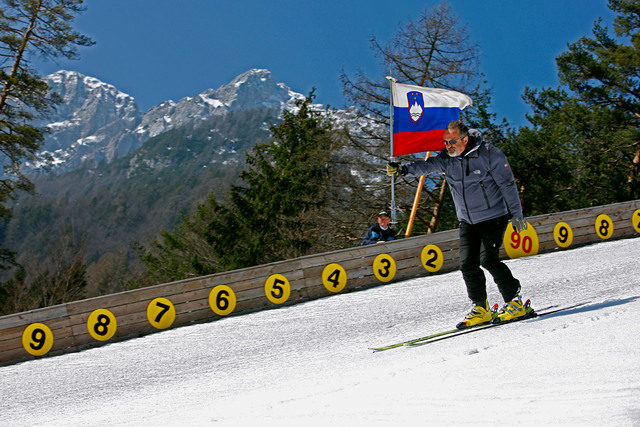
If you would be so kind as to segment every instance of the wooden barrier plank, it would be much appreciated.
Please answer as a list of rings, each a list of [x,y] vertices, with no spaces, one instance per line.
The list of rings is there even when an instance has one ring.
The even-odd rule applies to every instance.
[[[23,332],[31,323],[27,323],[3,330],[0,336],[0,344],[3,348],[11,344],[7,343],[12,340],[18,340],[21,347],[22,345],[21,341]],[[70,333],[69,328],[70,326],[69,319],[65,317],[66,318],[59,318],[53,319],[43,322],[38,322],[46,325],[52,332],[56,336],[63,336]]]
[[[54,319],[67,316],[67,305],[65,304],[38,309],[27,312],[19,313],[0,317],[0,332],[4,329],[20,325],[24,325],[39,322],[44,323],[52,319]]]

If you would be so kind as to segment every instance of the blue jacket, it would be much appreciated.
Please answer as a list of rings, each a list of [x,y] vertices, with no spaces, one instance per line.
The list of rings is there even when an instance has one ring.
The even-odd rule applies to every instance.
[[[388,241],[395,240],[395,231],[390,226],[385,230],[382,229],[378,223],[377,223],[369,228],[361,242],[361,246],[366,245],[377,243],[379,241]]]
[[[522,209],[514,177],[506,156],[501,150],[487,142],[482,140],[482,133],[472,128],[469,132],[469,140],[467,148],[461,157],[450,157],[445,148],[436,156],[432,157],[425,161],[418,161],[404,164],[407,168],[407,175],[412,176],[430,175],[444,173],[451,191],[455,205],[458,219],[467,223],[472,224],[494,219],[505,215],[509,212],[516,217],[523,217]]]

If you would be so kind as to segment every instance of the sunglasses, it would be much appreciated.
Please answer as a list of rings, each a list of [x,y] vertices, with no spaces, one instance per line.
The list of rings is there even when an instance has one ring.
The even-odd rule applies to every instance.
[[[464,138],[465,137],[462,137],[457,139],[451,140],[444,140],[444,144],[447,145],[455,145],[457,142],[458,141]]]

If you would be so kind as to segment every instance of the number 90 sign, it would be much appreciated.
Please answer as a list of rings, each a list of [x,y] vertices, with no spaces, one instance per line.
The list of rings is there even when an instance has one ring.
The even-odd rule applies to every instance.
[[[505,232],[503,240],[506,253],[511,259],[516,258],[537,255],[539,248],[539,240],[536,232],[533,226],[529,223],[527,223],[527,228],[519,233],[514,229],[512,224],[510,222]]]

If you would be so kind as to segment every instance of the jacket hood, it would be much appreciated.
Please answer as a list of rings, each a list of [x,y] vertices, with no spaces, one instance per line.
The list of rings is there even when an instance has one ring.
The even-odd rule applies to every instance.
[[[469,129],[469,140],[467,146],[465,150],[460,157],[466,157],[470,155],[477,155],[476,151],[480,146],[483,141],[483,135],[479,130],[475,129]]]

